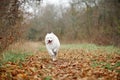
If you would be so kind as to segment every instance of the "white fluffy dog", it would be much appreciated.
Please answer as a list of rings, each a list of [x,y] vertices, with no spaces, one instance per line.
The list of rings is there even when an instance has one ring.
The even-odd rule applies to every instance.
[[[51,33],[47,33],[46,38],[45,36],[45,41],[46,47],[50,56],[51,56],[53,61],[57,60],[56,59],[56,56],[58,52],[60,45],[60,43],[58,38],[52,31]]]

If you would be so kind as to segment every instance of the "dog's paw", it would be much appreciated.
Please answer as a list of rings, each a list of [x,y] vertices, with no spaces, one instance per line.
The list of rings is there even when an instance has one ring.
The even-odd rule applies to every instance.
[[[55,61],[58,59],[54,58],[51,60]]]

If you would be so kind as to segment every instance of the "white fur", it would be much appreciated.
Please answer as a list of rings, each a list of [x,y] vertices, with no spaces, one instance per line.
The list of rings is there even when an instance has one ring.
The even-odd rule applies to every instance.
[[[58,38],[55,34],[51,32],[52,33],[47,33],[46,38],[45,36],[45,41],[46,47],[50,56],[51,56],[54,62],[56,60],[56,56],[58,52],[60,45],[59,39]],[[48,42],[51,41],[50,43]],[[56,54],[55,55],[55,53],[56,53]]]

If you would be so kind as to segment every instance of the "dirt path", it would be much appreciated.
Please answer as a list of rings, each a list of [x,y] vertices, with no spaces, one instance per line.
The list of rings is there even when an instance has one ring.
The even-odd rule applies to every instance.
[[[116,72],[120,70],[120,66],[116,66],[116,65],[120,60],[120,56],[116,54],[112,55],[108,58],[107,57],[108,55],[103,54],[105,55],[100,54],[98,55],[94,55],[91,53],[86,53],[82,50],[72,50],[70,51],[66,51],[60,52],[58,56],[58,60],[54,62],[52,61],[47,53],[48,52],[39,52],[34,55],[27,58],[26,59],[24,62],[15,63],[9,62],[2,66],[2,67],[0,70],[0,80],[118,80],[120,79],[119,75],[120,76],[119,72]],[[96,61],[99,62],[99,63],[95,63]],[[109,62],[111,66],[108,65]],[[100,63],[101,62],[106,62],[104,63]],[[114,67],[114,68],[112,67],[113,65]],[[69,56],[68,54],[69,52]],[[110,68],[112,69],[109,69]]]

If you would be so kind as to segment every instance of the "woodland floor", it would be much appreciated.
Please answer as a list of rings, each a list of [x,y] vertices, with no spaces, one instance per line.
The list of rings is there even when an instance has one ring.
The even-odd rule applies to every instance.
[[[0,68],[0,80],[120,80],[120,54],[116,53],[118,52],[109,53],[103,50],[86,51],[85,49],[62,49],[60,50],[58,55],[57,56],[57,60],[53,62],[47,52],[42,49],[33,54],[33,55],[26,57],[24,61],[20,61],[12,62],[9,61],[3,64]]]

